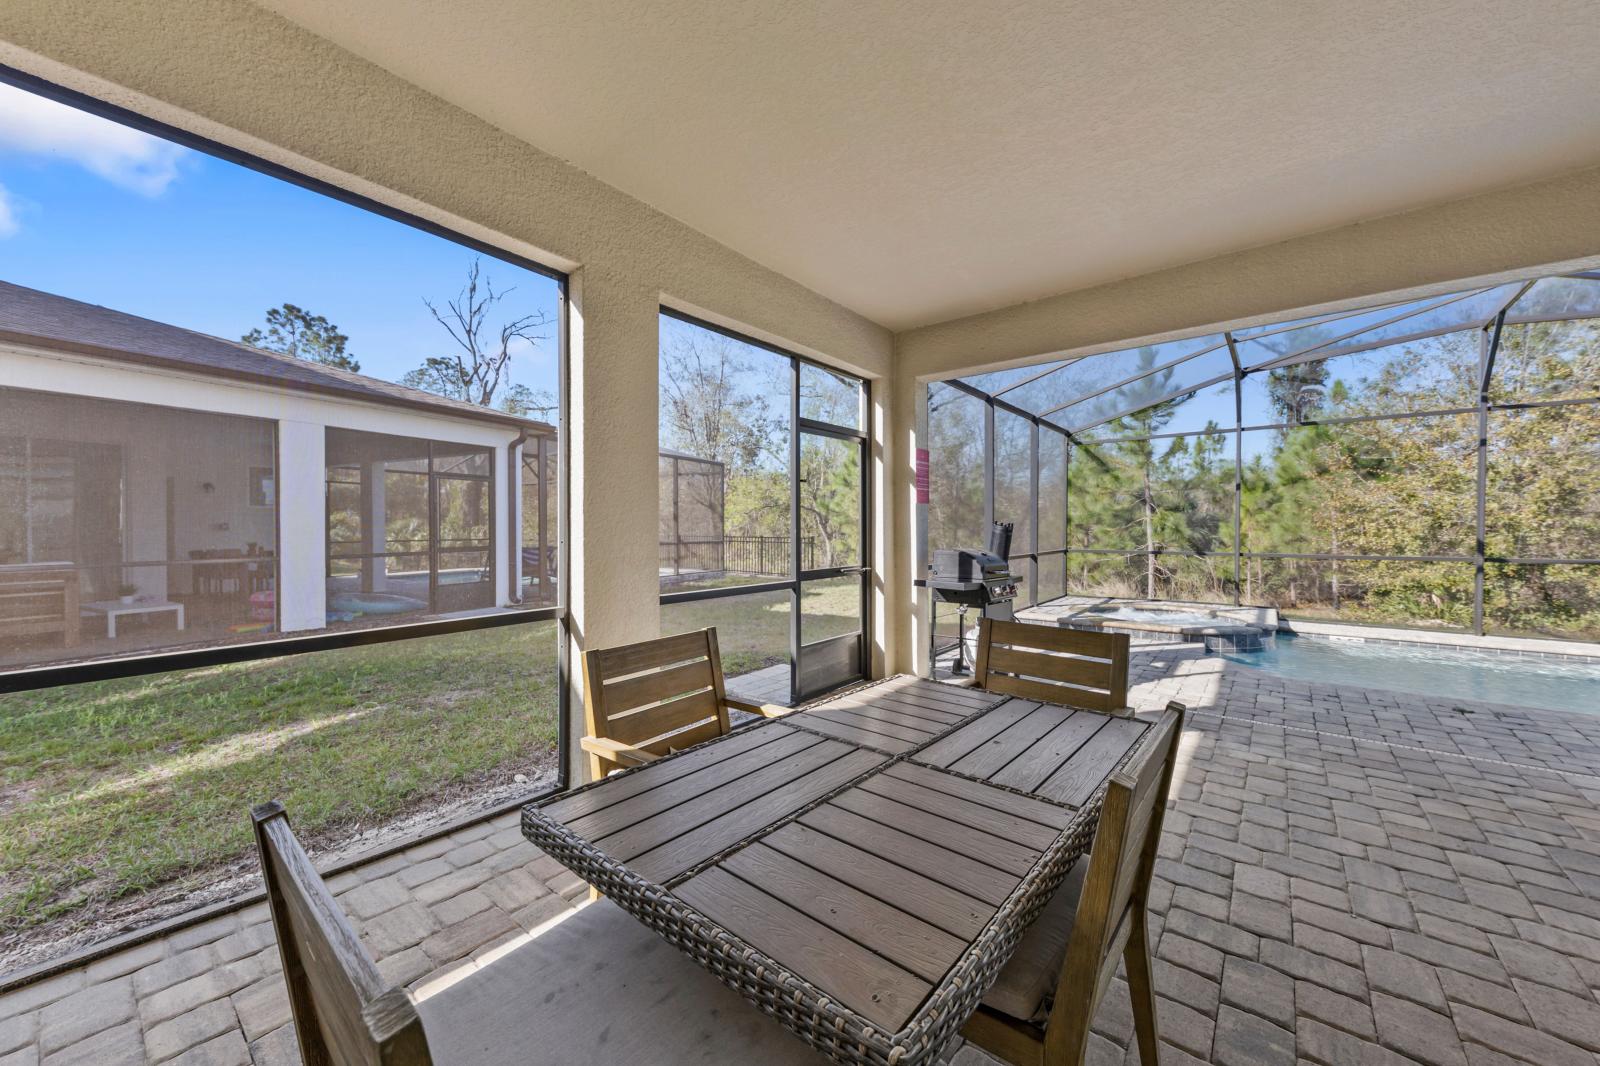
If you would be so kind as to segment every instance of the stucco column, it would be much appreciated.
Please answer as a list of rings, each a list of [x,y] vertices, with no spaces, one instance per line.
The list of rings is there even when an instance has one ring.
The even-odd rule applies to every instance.
[[[873,557],[871,561],[874,575],[872,629],[869,634],[871,653],[871,677],[882,677],[909,670],[907,601],[911,590],[904,562],[905,542],[899,527],[899,502],[905,485],[905,467],[909,454],[899,410],[901,390],[892,374],[873,381],[870,457],[873,465]]]
[[[565,578],[572,652],[569,710],[574,738],[583,735],[581,653],[587,647],[607,647],[654,638],[659,634],[658,517],[658,292],[606,273],[586,270],[571,277],[568,433],[570,510],[569,567]],[[582,780],[586,771],[575,742],[569,754],[572,780]]]
[[[925,669],[927,644],[925,592],[912,584],[924,565],[920,556],[916,473],[919,439],[917,397],[922,388],[912,372],[902,366],[898,354],[890,380],[890,401],[886,406],[888,469],[885,508],[892,549],[881,567],[889,625],[889,656],[887,673],[914,672]]]
[[[277,547],[279,570],[277,593],[280,629],[285,632],[322,628],[326,623],[326,566],[325,427],[320,424],[283,420],[278,425],[279,541]]]

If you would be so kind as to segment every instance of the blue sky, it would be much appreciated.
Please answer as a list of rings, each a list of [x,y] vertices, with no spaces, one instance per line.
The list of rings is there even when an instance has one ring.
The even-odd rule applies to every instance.
[[[480,253],[400,223],[0,83],[0,279],[232,339],[263,323],[265,311],[288,301],[326,317],[350,337],[349,349],[367,375],[396,380],[432,355],[446,354],[453,344],[422,303],[425,297],[441,307],[463,286],[468,267]],[[515,289],[500,305],[510,316],[543,311],[550,321],[545,340],[516,352],[513,381],[556,393],[558,284],[545,277],[485,256],[482,267],[497,289]]]

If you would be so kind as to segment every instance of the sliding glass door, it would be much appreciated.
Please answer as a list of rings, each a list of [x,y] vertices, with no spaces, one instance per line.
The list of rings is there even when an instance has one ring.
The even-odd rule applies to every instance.
[[[663,312],[661,333],[660,518],[661,625],[664,634],[716,626],[730,695],[749,702],[791,704],[867,676],[867,450],[865,383],[782,351],[680,316]]]

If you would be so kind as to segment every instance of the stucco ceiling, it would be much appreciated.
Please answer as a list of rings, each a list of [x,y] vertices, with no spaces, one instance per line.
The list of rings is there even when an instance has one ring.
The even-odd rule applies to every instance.
[[[1081,0],[815,0],[798,4],[768,0],[265,0],[264,6],[706,233],[730,247],[893,329],[925,324],[1600,163],[1600,9],[1593,0],[1408,0],[1252,0],[1085,2]]]

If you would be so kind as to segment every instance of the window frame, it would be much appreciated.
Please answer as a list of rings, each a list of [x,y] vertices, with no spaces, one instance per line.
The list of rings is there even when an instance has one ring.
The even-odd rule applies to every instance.
[[[545,607],[508,607],[501,612],[462,618],[446,618],[345,630],[318,630],[303,634],[203,648],[152,652],[60,664],[47,664],[0,671],[0,695],[224,665],[548,621],[557,621],[558,770],[553,792],[569,788],[570,723],[569,718],[570,648],[565,579],[570,572],[569,510],[570,444],[568,433],[571,323],[569,274],[440,223],[250,153],[1,64],[0,82],[282,181],[454,243],[487,257],[543,276],[557,282],[557,325],[556,514],[557,574],[556,603]],[[526,440],[518,440],[502,456],[490,449],[492,467],[512,469],[511,458]],[[514,512],[511,500],[491,491],[493,513]],[[498,519],[490,519],[491,540],[499,537]],[[496,567],[505,565],[492,546],[490,555]],[[520,456],[516,458],[517,469],[508,478],[520,478]]]
[[[873,422],[872,387],[871,380],[662,304],[658,309],[659,315],[716,333],[779,356],[790,363],[791,386],[789,416],[790,575],[783,579],[717,588],[692,589],[679,592],[659,592],[657,609],[675,604],[775,592],[790,593],[790,638],[789,657],[791,706],[822,693],[801,691],[801,667],[803,584],[858,574],[861,587],[861,659],[864,676],[870,676],[870,654],[866,645],[873,626],[872,597],[874,509],[872,488],[871,433]],[[861,453],[860,510],[862,525],[859,564],[803,570],[799,512],[800,487],[799,472],[802,437],[808,434],[857,444]],[[801,385],[802,367],[810,365],[831,375],[859,380],[861,389],[859,427],[839,425],[802,417]]]

